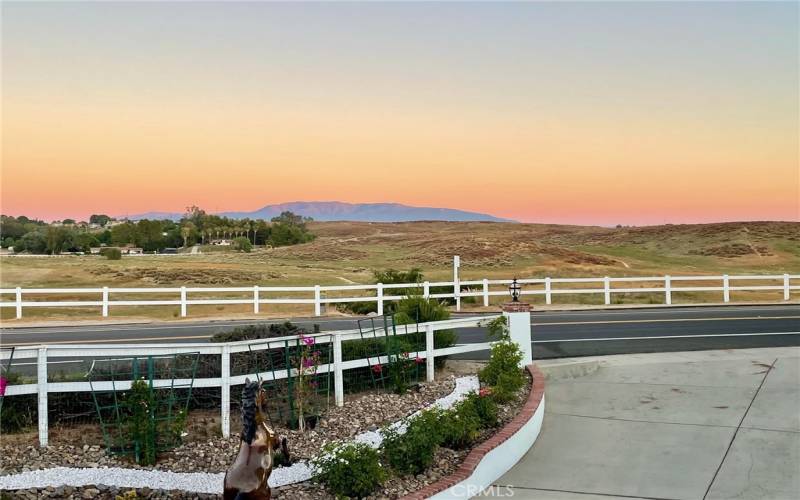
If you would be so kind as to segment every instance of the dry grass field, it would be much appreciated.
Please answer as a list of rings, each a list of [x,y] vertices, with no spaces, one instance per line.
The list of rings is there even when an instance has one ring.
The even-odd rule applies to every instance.
[[[32,257],[3,257],[0,261],[0,285],[4,287],[128,287],[272,285],[335,285],[372,282],[372,270],[421,268],[426,280],[451,280],[453,255],[461,255],[461,279],[528,277],[562,277],[723,274],[776,274],[800,272],[800,222],[757,222],[615,228],[509,223],[458,223],[436,222],[392,223],[319,222],[309,225],[318,238],[309,244],[271,249],[258,249],[248,254],[209,250],[199,255],[177,255],[126,257],[117,262],[96,256]],[[177,315],[173,308],[119,308],[112,310],[112,316],[172,318]],[[97,311],[38,308],[25,310],[26,318],[87,316],[97,319]],[[246,306],[193,306],[191,316],[247,313]],[[261,307],[265,314],[309,314],[308,307]],[[602,296],[559,296],[559,302],[596,303]],[[754,300],[768,298],[772,295],[741,292]],[[627,297],[615,296],[616,301],[641,301],[643,297]],[[702,294],[694,299],[719,301],[719,297]],[[13,316],[13,308],[2,308],[3,319]]]

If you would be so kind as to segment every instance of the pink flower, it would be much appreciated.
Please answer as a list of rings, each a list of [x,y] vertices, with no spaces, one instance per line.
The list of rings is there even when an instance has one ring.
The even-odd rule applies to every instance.
[[[303,361],[303,366],[306,368],[312,367],[313,365],[313,360],[310,358],[304,358]]]
[[[0,376],[0,396],[4,396],[6,391],[7,383],[7,379],[4,377]]]
[[[403,352],[401,356],[405,359],[408,359],[409,357],[409,353],[407,352]]]
[[[482,397],[486,397],[491,395],[493,393],[492,392],[491,388],[487,387],[486,387],[479,390],[479,396]]]
[[[414,360],[416,364],[422,364],[424,361],[424,359],[418,356]]]
[[[314,337],[302,337],[302,339],[306,346],[310,346],[315,344],[315,340]]]
[[[381,364],[377,364],[372,366],[372,371],[377,374],[381,373],[382,369],[382,365]]]

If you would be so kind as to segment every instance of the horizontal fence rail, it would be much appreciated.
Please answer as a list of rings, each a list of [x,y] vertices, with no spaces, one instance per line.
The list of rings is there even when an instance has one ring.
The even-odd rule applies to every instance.
[[[441,299],[455,299],[457,311],[461,309],[461,299],[465,297],[481,297],[483,306],[489,306],[491,297],[508,296],[507,286],[513,281],[509,279],[475,280],[410,283],[324,286],[319,285],[309,286],[182,287],[148,288],[123,288],[105,287],[83,288],[0,288],[0,308],[15,308],[17,319],[22,318],[24,308],[48,308],[99,307],[103,317],[108,317],[112,307],[140,306],[178,306],[182,317],[187,317],[190,305],[252,305],[252,313],[259,314],[262,305],[279,304],[314,305],[314,316],[322,316],[322,306],[358,302],[376,302],[378,315],[383,314],[385,302],[402,300],[410,289],[426,298]],[[798,273],[777,275],[661,276],[655,277],[529,278],[516,280],[521,285],[533,285],[535,289],[522,289],[521,295],[544,296],[545,304],[552,304],[554,295],[593,294],[603,295],[605,305],[612,304],[612,294],[639,293],[657,294],[663,296],[665,305],[672,305],[673,294],[681,292],[721,292],[723,302],[730,302],[730,291],[743,291],[782,292],[783,300],[789,301],[793,290],[800,290],[800,284],[792,284],[792,280],[800,280]],[[87,300],[24,300],[39,295],[87,296]],[[112,299],[112,295],[129,295],[172,295],[176,298],[138,299]],[[241,294],[238,298],[224,297],[198,298],[196,294]],[[371,295],[337,296],[340,292],[365,292]],[[432,288],[452,288],[449,292],[430,293]],[[306,294],[300,297],[274,296],[281,293]],[[637,287],[636,282],[654,285]],[[571,284],[581,284],[580,288],[565,286]],[[771,284],[752,284],[753,280]],[[7,300],[9,295],[14,295],[14,300]]]
[[[221,424],[223,436],[228,437],[230,433],[231,386],[244,384],[246,378],[268,381],[284,379],[290,375],[285,369],[236,375],[231,375],[231,354],[249,353],[285,347],[285,341],[296,342],[301,337],[294,335],[273,338],[222,343],[131,344],[125,345],[48,345],[16,347],[13,356],[13,361],[36,360],[36,383],[10,385],[6,387],[5,397],[38,394],[38,429],[40,446],[48,446],[48,394],[87,392],[94,390],[129,389],[133,380],[93,381],[48,382],[48,359],[88,358],[125,360],[135,357],[156,357],[183,354],[213,355],[220,370],[220,377],[200,377],[192,380],[168,379],[152,380],[155,389],[191,383],[194,388],[221,388]],[[433,381],[435,357],[490,349],[490,342],[465,344],[439,349],[434,349],[434,335],[435,331],[482,326],[500,315],[486,315],[479,317],[461,318],[434,322],[394,326],[395,335],[425,333],[425,350],[407,353],[412,357],[425,359],[427,381]],[[315,338],[315,345],[333,344],[333,361],[318,366],[317,373],[334,373],[334,399],[337,406],[344,405],[344,371],[369,366],[370,360],[387,364],[386,356],[375,356],[346,361],[342,360],[342,341],[364,340],[359,330],[343,330],[304,335]],[[0,352],[0,360],[5,363],[10,358],[11,352]],[[385,330],[377,329],[378,338],[386,336]],[[292,374],[296,375],[296,369],[292,369]]]

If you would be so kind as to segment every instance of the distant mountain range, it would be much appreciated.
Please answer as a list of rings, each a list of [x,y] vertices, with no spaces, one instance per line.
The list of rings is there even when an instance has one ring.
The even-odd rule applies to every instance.
[[[486,214],[446,208],[417,207],[394,203],[361,203],[357,204],[341,202],[291,202],[264,206],[258,210],[247,212],[223,212],[216,214],[234,219],[270,219],[285,211],[290,211],[296,214],[313,218],[318,221],[348,221],[381,222],[436,221],[480,221],[509,222],[513,221]],[[127,217],[131,220],[150,219],[164,219],[179,220],[183,214],[166,212],[148,212]]]

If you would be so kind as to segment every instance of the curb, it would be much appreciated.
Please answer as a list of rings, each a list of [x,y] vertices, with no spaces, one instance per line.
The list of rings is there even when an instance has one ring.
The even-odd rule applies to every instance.
[[[526,368],[533,378],[533,384],[527,400],[516,417],[486,441],[471,450],[463,462],[454,473],[401,498],[408,500],[467,498],[478,494],[513,467],[534,443],[540,432],[544,414],[544,376],[537,366],[529,364]]]
[[[596,359],[591,360],[582,360],[574,361],[549,363],[539,366],[540,370],[543,372],[545,380],[551,380],[568,379],[582,377],[596,372],[600,366],[600,361]]]

